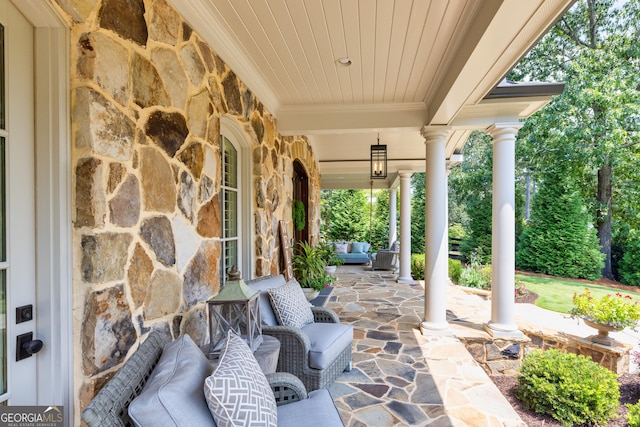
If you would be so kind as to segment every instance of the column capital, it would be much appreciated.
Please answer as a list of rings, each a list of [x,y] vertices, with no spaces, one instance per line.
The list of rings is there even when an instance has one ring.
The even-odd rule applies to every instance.
[[[486,133],[494,138],[499,137],[505,135],[511,135],[516,136],[519,130],[524,124],[524,122],[506,122],[502,123],[495,123],[486,129]]]
[[[451,131],[451,127],[447,125],[424,125],[421,130],[421,134],[425,139],[425,143],[427,143],[438,140],[443,139],[446,141]]]
[[[404,178],[410,178],[413,176],[414,172],[412,171],[400,170],[402,171],[398,171],[398,175],[399,175],[401,179]]]

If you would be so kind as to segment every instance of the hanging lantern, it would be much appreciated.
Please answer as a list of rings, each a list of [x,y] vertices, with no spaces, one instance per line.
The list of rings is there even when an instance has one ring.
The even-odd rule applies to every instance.
[[[387,176],[387,145],[385,144],[381,145],[379,135],[378,133],[377,145],[371,145],[370,150],[370,179],[385,179]]]
[[[259,299],[259,291],[249,288],[241,278],[240,273],[235,266],[229,272],[229,279],[218,294],[207,301],[209,316],[210,342],[210,358],[215,358],[219,356],[225,339],[229,330],[234,330],[248,345],[255,352],[263,341]]]

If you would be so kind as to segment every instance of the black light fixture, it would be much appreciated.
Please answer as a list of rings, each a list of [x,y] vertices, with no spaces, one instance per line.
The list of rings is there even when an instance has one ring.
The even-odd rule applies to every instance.
[[[371,145],[370,158],[370,179],[385,179],[387,176],[387,144],[380,144],[379,132],[378,134],[377,145]]]

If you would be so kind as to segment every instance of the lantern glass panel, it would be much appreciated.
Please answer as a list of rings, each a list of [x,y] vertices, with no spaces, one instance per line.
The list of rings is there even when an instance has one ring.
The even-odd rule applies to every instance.
[[[229,330],[234,330],[247,344],[253,351],[257,350],[263,341],[261,324],[260,307],[257,293],[254,297],[247,301],[228,301],[220,302],[212,300],[208,300],[209,316],[210,338],[210,358],[218,357],[222,349],[224,342]]]
[[[376,144],[371,146],[370,162],[370,179],[383,179],[387,177],[387,145]]]

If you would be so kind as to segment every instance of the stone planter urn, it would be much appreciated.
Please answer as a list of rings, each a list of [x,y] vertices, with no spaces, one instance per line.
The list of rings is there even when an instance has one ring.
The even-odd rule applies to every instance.
[[[582,318],[585,324],[597,330],[599,334],[591,336],[591,341],[600,344],[608,346],[612,346],[615,341],[615,339],[609,336],[608,333],[620,330],[610,325],[604,324],[596,323],[589,320]]]
[[[333,265],[328,265],[326,266],[325,267],[325,272],[327,272],[329,274],[335,274],[337,269],[337,266]]]
[[[319,292],[320,291],[315,290],[312,288],[302,288],[303,291],[308,302],[314,299],[318,296]]]

